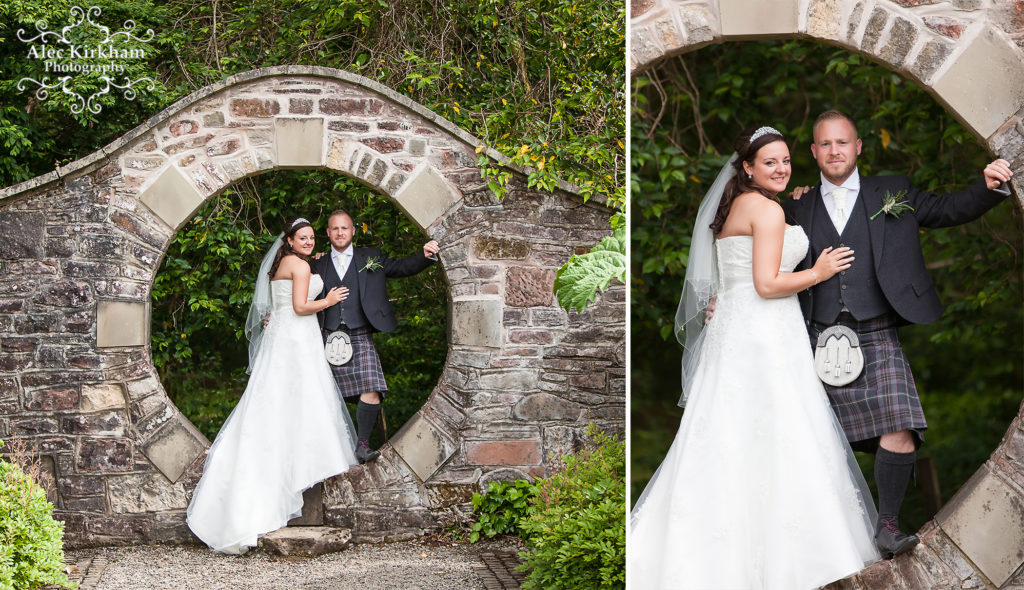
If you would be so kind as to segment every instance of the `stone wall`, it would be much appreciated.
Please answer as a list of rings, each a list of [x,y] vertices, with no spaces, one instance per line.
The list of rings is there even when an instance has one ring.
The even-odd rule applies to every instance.
[[[508,196],[500,200],[488,190],[476,167],[478,141],[447,121],[379,84],[341,71],[293,66],[247,72],[192,94],[96,154],[0,193],[0,438],[20,437],[42,461],[52,482],[49,490],[71,546],[128,542],[193,540],[183,514],[200,474],[208,442],[168,399],[151,362],[149,333],[149,298],[155,274],[172,238],[205,200],[246,176],[282,168],[327,168],[356,178],[387,195],[430,237],[442,243],[441,264],[449,286],[449,351],[443,375],[422,409],[385,446],[380,460],[329,480],[324,491],[326,522],[351,527],[356,540],[399,538],[436,530],[460,516],[472,493],[489,480],[547,474],[551,454],[575,451],[586,423],[621,432],[624,426],[624,286],[614,285],[583,313],[566,313],[551,294],[556,269],[572,254],[588,249],[609,232],[607,207],[583,200],[564,187],[550,194],[527,188],[523,171],[516,169]]]
[[[991,153],[1009,161],[1015,173],[1011,186],[1019,204],[1024,203],[1024,25],[1024,1],[966,0],[775,0],[634,0],[631,4],[629,64],[634,75],[676,55],[716,42],[770,38],[805,37],[863,54],[922,85],[971,131]],[[828,586],[835,589],[1024,588],[1024,404],[991,457],[929,524],[918,532],[923,542],[910,554],[874,565],[850,579]]]

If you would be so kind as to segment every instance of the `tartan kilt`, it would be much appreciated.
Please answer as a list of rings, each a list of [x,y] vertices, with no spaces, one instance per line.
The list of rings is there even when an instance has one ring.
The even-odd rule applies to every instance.
[[[910,429],[916,436],[916,444],[920,447],[927,426],[911,370],[900,344],[894,319],[890,315],[859,322],[847,314],[842,314],[837,322],[854,330],[858,335],[865,362],[861,375],[849,384],[839,387],[823,384],[832,407],[854,449],[872,452],[877,449],[878,438],[884,434]],[[812,321],[810,331],[812,350],[816,345],[818,335],[829,326]]]
[[[362,393],[377,391],[383,401],[387,387],[379,358],[372,339],[372,330],[368,327],[361,327],[353,330],[341,329],[349,334],[353,351],[353,355],[349,362],[341,366],[329,365],[340,391],[345,401],[355,403]],[[323,335],[325,339],[330,332],[324,331]]]

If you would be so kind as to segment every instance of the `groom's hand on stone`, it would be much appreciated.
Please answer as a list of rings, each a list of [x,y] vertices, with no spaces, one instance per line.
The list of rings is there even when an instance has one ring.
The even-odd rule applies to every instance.
[[[811,190],[811,187],[807,186],[798,186],[793,189],[790,195],[791,198],[795,200],[800,200],[800,198]]]
[[[1012,176],[1012,171],[1008,162],[1002,159],[996,159],[985,167],[983,173],[987,188],[991,190],[997,189],[1003,183],[1009,181]]]
[[[438,258],[439,246],[437,242],[432,240],[423,245],[423,249],[424,257],[436,261]]]

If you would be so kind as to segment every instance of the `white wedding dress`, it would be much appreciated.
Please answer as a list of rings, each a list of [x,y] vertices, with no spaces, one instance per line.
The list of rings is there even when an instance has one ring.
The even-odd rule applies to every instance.
[[[869,492],[812,365],[812,354],[797,296],[765,300],[755,293],[752,276],[752,236],[733,236],[715,241],[720,279],[714,317],[709,325],[681,424],[671,448],[631,513],[628,543],[630,587],[638,589],[721,590],[777,589],[792,590],[815,588],[850,575],[879,558],[873,539],[875,513]],[[789,272],[805,257],[809,241],[800,226],[790,226],[785,233],[781,270]]]
[[[211,446],[202,476],[187,511],[187,522],[192,531],[216,552],[239,554],[256,544],[259,536],[280,528],[301,513],[303,491],[318,482],[355,466],[353,427],[325,358],[320,330],[315,315],[298,316],[292,308],[292,280],[271,281],[272,313],[245,391]],[[315,274],[310,277],[308,298],[312,300],[323,288],[323,280]]]

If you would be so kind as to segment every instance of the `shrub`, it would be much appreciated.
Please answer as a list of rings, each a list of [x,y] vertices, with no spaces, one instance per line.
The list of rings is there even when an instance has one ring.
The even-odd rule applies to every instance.
[[[0,459],[0,590],[10,590],[37,587],[46,584],[56,584],[66,588],[72,588],[64,570],[64,557],[62,544],[63,524],[54,520],[52,516],[53,505],[47,500],[45,490],[30,476],[34,468],[23,461],[24,455],[19,455],[16,448],[11,461]]]
[[[522,536],[518,524],[528,515],[531,500],[536,494],[536,486],[525,479],[512,482],[502,481],[491,481],[485,494],[474,494],[472,500],[474,514],[477,514],[477,521],[473,524],[470,535],[470,543],[476,543],[482,533],[491,538],[498,534],[513,534]]]
[[[625,581],[625,445],[592,424],[585,431],[589,441],[588,447],[575,456],[566,457],[563,469],[548,478],[536,481],[537,494],[533,500],[528,518],[519,521],[518,527],[524,534],[528,550],[520,555],[526,560],[522,567],[528,576],[523,587],[529,589],[576,588],[624,588]]]

